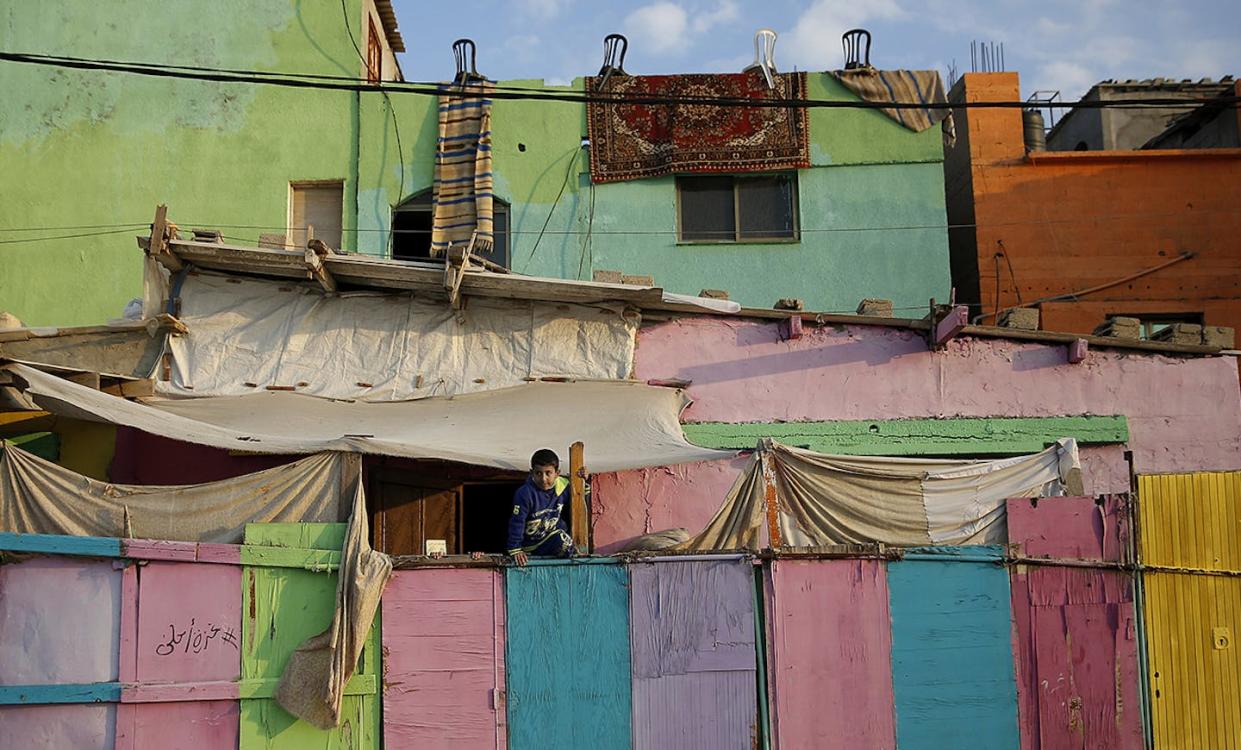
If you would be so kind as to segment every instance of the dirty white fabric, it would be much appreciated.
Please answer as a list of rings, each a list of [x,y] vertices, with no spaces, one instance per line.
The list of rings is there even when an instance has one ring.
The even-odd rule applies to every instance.
[[[355,670],[386,584],[392,572],[392,561],[388,556],[370,548],[367,515],[362,483],[358,481],[343,549],[337,585],[334,618],[328,629],[302,643],[290,657],[275,692],[275,700],[289,712],[323,729],[329,729],[338,725],[345,686]]]
[[[146,486],[111,484],[85,477],[5,443],[0,455],[0,531],[242,544],[246,523],[291,522],[340,522],[344,517],[340,501],[341,461],[339,454],[322,453],[286,465],[227,480],[185,486]]]
[[[228,449],[277,454],[303,454],[332,451],[438,459],[520,471],[527,470],[531,453],[548,446],[564,456],[573,442],[584,441],[586,466],[594,473],[729,458],[736,453],[700,448],[685,440],[678,417],[689,401],[680,390],[632,382],[539,382],[491,392],[390,403],[349,403],[284,392],[268,392],[240,397],[156,400],[146,404],[133,402],[79,385],[15,362],[3,367],[28,383],[27,391],[43,408],[61,415],[128,426],[185,442]]]
[[[991,544],[1005,541],[1004,511],[1006,498],[1082,494],[1082,477],[1076,441],[1067,437],[1040,453],[991,461],[971,461],[827,455],[765,441],[727,496],[722,507],[704,531],[679,547],[685,550],[755,549],[764,524],[767,508],[762,467],[764,453],[773,464],[781,546],[797,547],[880,542],[900,546],[936,544]]]
[[[273,283],[198,272],[187,275],[180,288],[180,316],[190,333],[169,338],[172,366],[172,380],[156,384],[161,394],[185,396],[235,396],[253,394],[272,386],[321,397],[375,401],[393,401],[477,392],[522,384],[526,378],[565,376],[583,379],[625,379],[630,375],[640,315],[616,304],[595,306],[470,297],[464,309],[455,311],[442,301],[407,293],[351,292],[328,296],[306,285]]]

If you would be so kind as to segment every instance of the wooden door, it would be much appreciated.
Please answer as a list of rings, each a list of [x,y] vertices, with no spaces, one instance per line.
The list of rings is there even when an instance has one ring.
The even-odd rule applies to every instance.
[[[426,540],[431,539],[445,539],[448,554],[461,554],[461,486],[425,486],[431,482],[381,471],[373,476],[370,487],[373,547],[390,555],[426,555]]]

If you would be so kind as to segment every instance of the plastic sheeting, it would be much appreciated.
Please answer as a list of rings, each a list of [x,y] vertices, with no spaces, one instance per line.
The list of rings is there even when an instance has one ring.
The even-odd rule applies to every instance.
[[[224,481],[182,486],[136,486],[105,483],[90,479],[7,444],[0,453],[0,531],[226,543],[242,543],[246,523],[287,522],[336,522],[342,519],[339,500],[341,481],[341,456],[329,453],[314,455],[290,464]]]
[[[1082,478],[1075,440],[1064,439],[1040,453],[991,461],[967,461],[827,455],[790,447],[768,440],[755,453],[749,469],[737,479],[720,509],[704,531],[678,548],[696,550],[757,549],[767,509],[766,484],[763,474],[764,455],[772,465],[781,547],[809,547],[836,544],[882,543],[905,546],[936,544],[989,544],[1005,541],[1005,499],[1013,497],[1038,497],[1081,493]]]
[[[690,403],[681,391],[632,382],[541,382],[485,393],[393,403],[355,403],[328,400],[287,392],[268,392],[238,397],[156,400],[146,404],[131,402],[16,363],[4,367],[22,378],[41,407],[64,416],[129,426],[146,432],[186,442],[232,450],[277,454],[303,454],[331,451],[436,459],[521,471],[528,469],[530,454],[543,446],[566,452],[572,442],[584,441],[586,465],[593,473],[728,458],[734,453],[695,447],[685,440],[677,416]]]
[[[588,379],[626,379],[631,371],[639,317],[618,304],[593,306],[471,297],[464,309],[454,310],[440,301],[408,293],[350,292],[328,296],[307,286],[277,284],[195,272],[184,277],[180,287],[180,316],[190,333],[168,338],[173,367],[171,381],[157,383],[161,394],[188,396],[240,396],[271,386],[295,389],[300,394],[371,401],[394,401],[493,390],[523,383],[527,377],[560,376]]]

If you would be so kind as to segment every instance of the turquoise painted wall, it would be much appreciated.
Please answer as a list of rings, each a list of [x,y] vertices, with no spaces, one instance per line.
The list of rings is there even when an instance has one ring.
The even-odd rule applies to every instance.
[[[253,245],[262,232],[284,232],[291,180],[344,180],[343,248],[382,256],[388,253],[392,206],[431,185],[436,130],[434,98],[422,95],[337,92],[151,78],[101,71],[78,71],[0,62],[0,161],[5,167],[0,195],[0,306],[30,325],[82,325],[114,318],[141,289],[141,255],[134,242],[162,201],[181,228],[217,227],[232,241]],[[945,224],[941,143],[938,128],[917,135],[871,111],[815,109],[811,112],[812,167],[798,176],[802,238],[793,244],[677,245],[674,182],[669,178],[595,186],[589,180],[583,104],[496,100],[493,115],[496,192],[512,206],[512,266],[521,273],[589,279],[596,268],[650,275],[671,291],[696,293],[703,288],[723,288],[746,305],[769,306],[779,297],[802,297],[813,310],[851,310],[863,296],[891,298],[899,306],[923,307],[929,297],[946,298],[949,286],[947,235],[943,229],[904,229]],[[0,49],[188,65],[357,76],[362,71],[337,4],[291,0],[152,3],[134,0],[92,5],[60,0],[46,3],[10,3],[0,14]],[[826,74],[810,74],[810,98],[850,99],[850,95]],[[348,2],[354,36],[362,40],[360,4]],[[507,81],[506,85],[544,87],[543,81]]]

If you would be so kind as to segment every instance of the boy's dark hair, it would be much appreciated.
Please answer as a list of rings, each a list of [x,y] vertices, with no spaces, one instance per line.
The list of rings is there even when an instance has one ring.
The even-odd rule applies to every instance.
[[[556,453],[549,449],[544,448],[537,451],[531,456],[531,469],[542,466],[551,466],[557,469],[559,468],[559,459]]]

